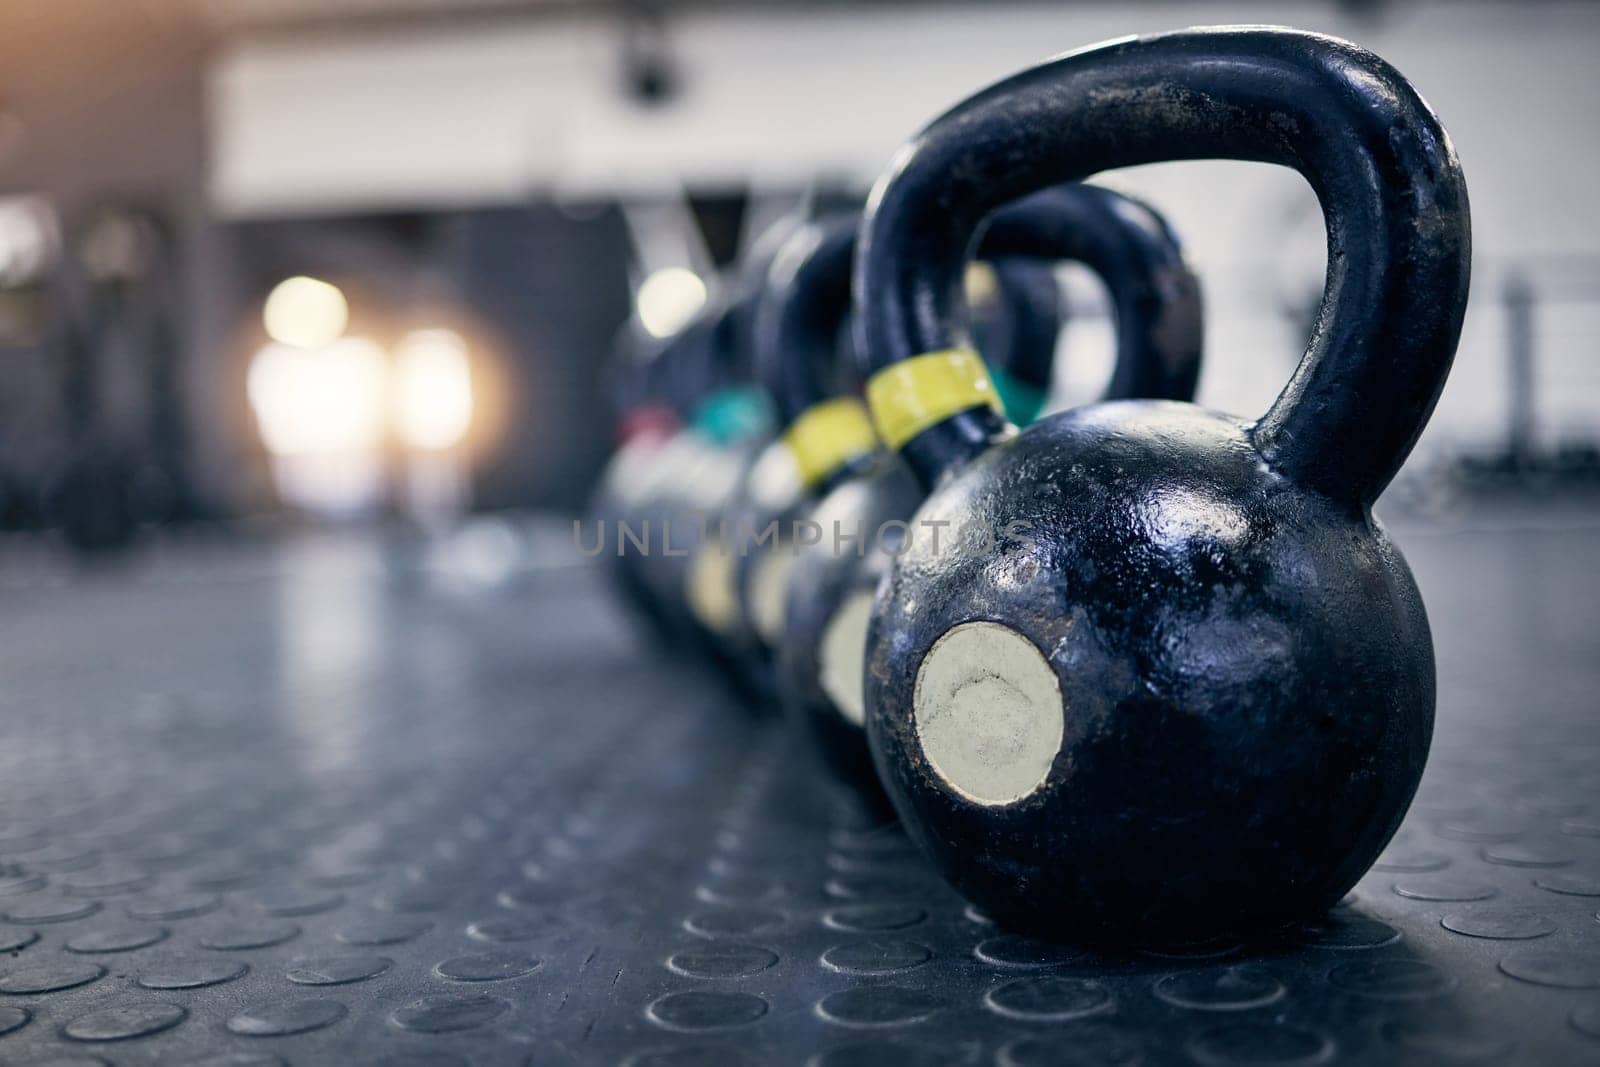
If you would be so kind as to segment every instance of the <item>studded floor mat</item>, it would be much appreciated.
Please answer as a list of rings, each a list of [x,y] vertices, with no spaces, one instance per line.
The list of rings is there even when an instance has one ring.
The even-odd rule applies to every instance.
[[[1422,791],[1399,838],[1346,902],[1324,919],[1263,944],[1151,947],[1114,958],[1030,941],[996,928],[930,875],[900,832],[821,784],[816,765],[779,722],[745,711],[695,663],[646,651],[600,573],[563,554],[564,533],[509,581],[486,582],[486,567],[418,568],[412,554],[358,538],[311,538],[273,545],[164,544],[117,570],[76,571],[36,549],[10,547],[0,559],[0,1062],[112,1064],[1049,1064],[1600,1063],[1600,580],[1598,516],[1505,510],[1469,522],[1401,524],[1397,533],[1420,578],[1436,631],[1441,691],[1436,745]]]

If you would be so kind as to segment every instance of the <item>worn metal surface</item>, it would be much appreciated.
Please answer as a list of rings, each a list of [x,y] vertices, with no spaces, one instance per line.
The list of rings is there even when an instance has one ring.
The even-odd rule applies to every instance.
[[[747,716],[694,665],[641,654],[594,571],[581,567],[527,574],[510,588],[431,590],[390,574],[375,543],[309,539],[273,548],[169,547],[130,572],[72,575],[47,558],[5,552],[0,577],[0,1063],[853,1063],[1567,1063],[1600,1060],[1600,733],[1594,722],[1600,592],[1596,516],[1506,514],[1463,528],[1402,524],[1397,535],[1419,575],[1438,639],[1441,691],[1436,745],[1420,798],[1397,842],[1330,919],[1271,943],[1107,958],[1019,941],[986,923],[932,876],[901,835],[818,788],[819,771],[784,728]]]

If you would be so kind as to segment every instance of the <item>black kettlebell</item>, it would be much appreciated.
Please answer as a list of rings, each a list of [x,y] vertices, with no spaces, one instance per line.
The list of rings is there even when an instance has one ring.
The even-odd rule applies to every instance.
[[[709,462],[682,466],[677,476],[689,495],[690,503],[671,523],[675,597],[707,637],[714,664],[723,669],[747,702],[765,699],[763,680],[749,675],[739,655],[740,616],[733,590],[731,566],[721,548],[720,532],[725,514],[734,507],[750,474],[770,448],[777,426],[770,397],[753,379],[747,325],[735,332],[740,374],[736,383],[713,392],[698,408],[690,427]],[[752,319],[757,295],[753,289],[739,300],[733,321],[746,324]],[[728,436],[728,425],[740,427],[737,436]],[[707,450],[704,442],[717,441]]]
[[[881,449],[859,391],[857,367],[841,357],[850,307],[850,273],[860,216],[852,214],[823,219],[798,230],[782,247],[772,263],[755,321],[754,344],[761,379],[773,400],[779,424],[785,428],[750,469],[724,519],[719,545],[725,553],[736,609],[728,634],[735,656],[772,696],[772,653],[785,644],[784,615],[789,573],[801,553],[830,545],[821,527],[807,521],[817,501],[876,461]],[[1003,370],[1012,400],[1035,414],[1042,403],[1060,324],[1059,293],[1046,265],[1012,260],[969,272],[969,297],[975,301],[975,315],[997,342],[1013,346]]]
[[[837,378],[839,337],[850,306],[849,273],[857,214],[819,218],[792,231],[770,262],[752,322],[752,347],[758,379],[772,401],[778,432],[748,469],[695,563],[719,574],[729,610],[723,633],[732,655],[765,703],[773,695],[768,645],[781,621],[782,587],[794,556],[795,520],[813,494],[824,491],[873,453],[877,441],[864,402],[855,395],[841,396]],[[827,284],[814,285],[819,261],[836,264]]]
[[[908,145],[876,190],[859,249],[855,290],[874,421],[932,493],[916,517],[968,532],[933,549],[923,536],[895,564],[872,610],[866,673],[869,739],[878,772],[908,831],[953,885],[1003,924],[1041,936],[1116,943],[1198,940],[1303,920],[1336,903],[1372,863],[1402,820],[1426,761],[1434,716],[1434,663],[1426,613],[1406,563],[1369,511],[1424,427],[1449,372],[1468,295],[1470,226],[1466,188],[1451,144],[1429,106],[1392,66],[1363,48],[1322,35],[1270,28],[1220,28],[1117,41],[1050,60],[980,92],[935,121]],[[965,350],[957,286],[972,237],[989,211],[1031,191],[1118,167],[1202,157],[1272,162],[1300,170],[1320,197],[1329,237],[1327,286],[1313,339],[1286,388],[1263,417],[1251,422],[1181,403],[1134,401],[1088,405],[1015,432],[993,408],[981,366]]]
[[[623,524],[631,531],[641,529],[644,519],[639,508],[664,473],[661,466],[668,445],[682,428],[689,407],[680,394],[686,376],[682,372],[686,335],[681,334],[646,345],[629,333],[620,340],[610,367],[612,400],[615,414],[615,449],[598,482],[587,520],[575,520],[575,545],[583,554],[602,556],[622,598],[654,641],[671,647],[684,637],[674,618],[656,598],[640,574],[641,553],[616,550],[624,544]]]
[[[739,325],[754,297],[747,294],[723,300],[690,323],[682,333],[683,357],[698,393],[690,402],[686,425],[653,453],[648,475],[649,488],[636,511],[641,519],[619,535],[622,554],[634,557],[636,570],[652,597],[691,646],[725,664],[724,642],[715,621],[701,614],[696,603],[694,560],[707,517],[719,511],[770,433],[770,410],[765,395],[749,382],[749,364]]]
[[[1042,307],[1058,298],[1055,279],[1038,264],[1069,260],[1087,265],[1105,283],[1116,325],[1116,362],[1103,396],[1187,399],[1194,395],[1204,340],[1199,282],[1184,263],[1180,242],[1162,217],[1148,206],[1107,189],[1072,184],[1030,196],[993,214],[980,243],[980,253],[1012,258],[996,259],[1002,294]],[[802,722],[832,768],[844,779],[873,796],[879,789],[864,733],[863,661],[874,590],[913,531],[907,525],[927,493],[893,453],[884,453],[872,469],[836,488],[810,516],[825,530],[859,531],[860,536],[839,552],[828,540],[801,553],[789,582],[784,641],[779,658],[780,690],[790,714]],[[1053,319],[1037,312],[1017,317],[1021,326],[1002,342],[1004,357],[987,359],[995,389],[1011,421],[1027,426],[1037,415],[1051,376],[1057,343]]]

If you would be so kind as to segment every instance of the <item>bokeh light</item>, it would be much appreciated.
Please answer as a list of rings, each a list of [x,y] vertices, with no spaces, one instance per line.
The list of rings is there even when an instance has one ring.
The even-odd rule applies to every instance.
[[[638,318],[644,329],[654,337],[662,338],[671,336],[684,326],[704,304],[708,294],[705,282],[691,270],[681,267],[670,267],[655,271],[645,278],[638,291],[636,302]]]
[[[269,452],[282,456],[378,451],[384,436],[388,369],[383,349],[370,340],[351,336],[315,352],[285,344],[269,344],[257,354],[250,367],[247,385],[249,399]]]
[[[304,276],[295,276],[280,282],[270,293],[263,307],[263,319],[267,335],[278,343],[306,349],[316,349],[330,344],[342,337],[348,324],[349,308],[345,295],[337,286],[321,280]]]
[[[449,329],[426,329],[411,332],[402,338],[397,348],[394,372],[393,413],[397,435],[404,444],[416,450],[441,451],[454,447],[465,438],[471,425],[474,407],[471,375],[467,346],[460,335]]]

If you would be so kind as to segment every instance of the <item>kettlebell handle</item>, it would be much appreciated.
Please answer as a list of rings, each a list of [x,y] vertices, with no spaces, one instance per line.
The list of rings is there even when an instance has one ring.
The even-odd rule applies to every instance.
[[[976,243],[981,259],[1003,256],[1083,264],[1101,279],[1110,297],[1115,328],[1115,363],[1102,398],[1191,399],[1198,381],[1203,347],[1203,317],[1200,284],[1183,259],[1181,242],[1161,215],[1137,199],[1106,189],[1080,183],[1041,191],[989,214]]]
[[[849,282],[859,217],[851,213],[820,219],[798,227],[773,258],[754,315],[753,338],[758,379],[773,399],[779,422],[786,427],[814,405],[834,397],[840,390],[837,344],[851,307]]]
[[[959,286],[967,254],[986,217],[1002,205],[1047,187],[1119,168],[1163,161],[1220,158],[1273,163],[1294,168],[1309,181],[1325,212],[1329,254],[1324,297],[1310,344],[1285,389],[1251,431],[1253,444],[1276,471],[1309,488],[1356,506],[1371,504],[1400,468],[1432,412],[1455,354],[1471,272],[1468,194],[1453,147],[1430,107],[1392,66],[1369,51],[1328,36],[1277,28],[1227,27],[1113,41],[1049,60],[982,91],[937,119],[901,151],[874,191],[858,245],[854,282],[865,370],[875,377],[906,361],[967,346]],[[992,407],[972,404],[906,441],[901,453],[927,487],[1010,431]]]
[[[976,242],[978,258],[994,262],[1006,297],[1030,331],[1029,341],[997,361],[1029,382],[1049,375],[1058,320],[1055,284],[1039,267],[1040,263],[1079,262],[1098,275],[1111,295],[1116,323],[1116,361],[1103,398],[1191,399],[1198,378],[1203,336],[1200,284],[1182,259],[1181,243],[1163,218],[1145,204],[1110,190],[1076,184],[1046,190],[1005,205],[991,215]],[[758,377],[775,401],[779,421],[788,426],[817,404],[833,400],[842,386],[834,364],[838,332],[850,311],[850,276],[859,225],[853,216],[833,216],[799,227],[773,258],[753,321]],[[1048,339],[1031,336],[1042,328],[1051,331]]]

